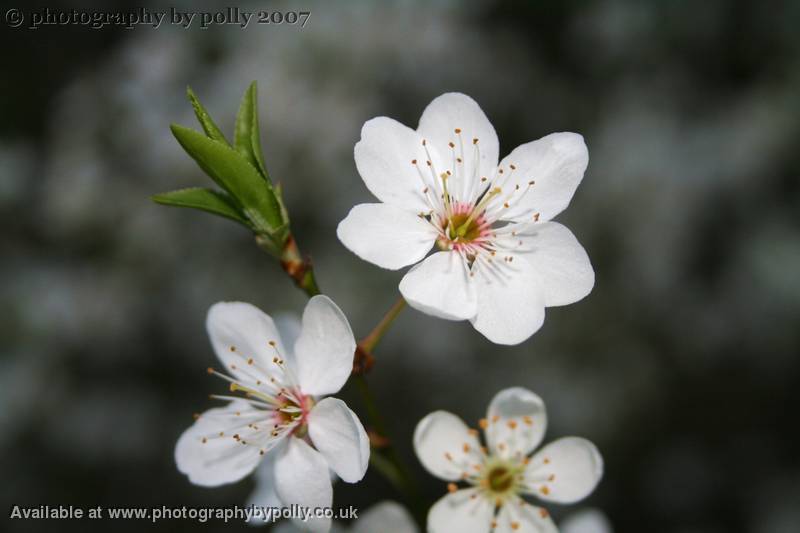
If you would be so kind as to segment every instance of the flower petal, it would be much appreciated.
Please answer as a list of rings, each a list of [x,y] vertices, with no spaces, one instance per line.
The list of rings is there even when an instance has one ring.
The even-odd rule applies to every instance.
[[[456,253],[443,251],[435,253],[409,270],[400,282],[399,289],[403,296],[412,307],[432,316],[453,320],[465,320],[475,316],[477,308],[477,300],[474,286],[471,282],[465,261]]]
[[[388,117],[377,117],[366,122],[362,128],[360,141],[355,145],[354,156],[357,168],[368,189],[380,201],[414,213],[427,212],[431,209],[423,192],[429,181],[427,160],[431,160],[434,168],[441,168],[441,162],[434,146],[428,146],[427,154],[422,144],[422,137],[414,130]]]
[[[370,453],[369,441],[365,430],[358,418],[347,406],[344,401],[334,398],[326,398],[319,402],[310,412],[308,421],[309,435],[315,447],[325,458],[330,466],[340,478],[349,483],[354,483],[362,479],[366,472],[368,465]]]
[[[589,294],[594,286],[595,275],[587,253],[569,229],[557,222],[546,222],[535,225],[518,236],[532,251],[526,253],[526,257],[537,271],[541,279],[546,307],[564,305],[576,302]]]
[[[247,440],[246,435],[254,430],[248,428],[247,424],[263,418],[263,414],[243,402],[235,401],[224,407],[211,409],[201,414],[197,420],[178,439],[174,453],[176,464],[179,471],[188,476],[193,484],[211,487],[238,481],[252,472],[261,461],[260,447],[246,444]],[[239,440],[232,436],[238,432],[243,436]],[[225,431],[223,437],[218,434]]]
[[[340,222],[337,228],[337,236],[344,245],[362,259],[383,268],[395,270],[422,260],[434,244],[437,234],[436,229],[428,222],[413,213],[388,204],[362,204],[354,206],[345,219]]]
[[[292,348],[300,334],[302,325],[298,314],[291,312],[277,313],[274,318],[274,322],[284,344],[284,346]]]
[[[453,414],[445,411],[436,411],[426,416],[417,425],[413,437],[414,448],[418,458],[424,467],[432,474],[444,480],[453,481],[460,479],[462,474],[476,464],[482,464],[484,456],[475,432],[471,430],[460,418]]]
[[[276,490],[279,498],[287,507],[295,504],[309,508],[324,507],[331,507],[333,494],[328,465],[324,457],[304,441],[298,438],[290,437],[282,453],[276,458],[275,467]],[[329,531],[331,522],[330,518],[310,519],[303,527],[313,532],[322,531]]]
[[[502,507],[497,517],[497,527],[493,533],[558,533],[558,529],[555,525],[550,517],[549,512],[543,508],[531,505],[521,499],[510,502]]]
[[[509,345],[519,344],[527,339],[540,328],[544,320],[544,298],[539,275],[526,259],[518,254],[511,263],[506,263],[492,271],[480,264],[478,272],[472,279],[476,283],[477,301],[477,315],[470,321],[476,329],[494,343]]]
[[[437,501],[429,511],[427,519],[427,533],[489,533],[491,529],[491,524],[494,513],[494,503],[479,495],[477,489],[463,489],[446,495]],[[476,494],[479,497],[471,497]]]
[[[512,206],[502,212],[502,220],[529,221],[538,212],[537,220],[545,221],[550,220],[567,207],[583,177],[588,164],[588,151],[582,136],[575,133],[563,132],[550,134],[540,139],[519,146],[500,162],[498,171],[503,170],[502,177],[494,183],[506,191],[512,191],[516,186],[520,187],[518,200],[512,196]],[[530,182],[534,182],[528,189]]]
[[[280,335],[271,317],[253,305],[242,302],[221,302],[213,305],[207,313],[206,327],[214,349],[225,370],[240,380],[246,382],[253,382],[253,374],[262,379],[271,377],[261,374],[275,366],[270,364],[277,348],[282,358],[286,353]],[[250,358],[255,359],[256,365],[247,365]],[[269,345],[270,340],[275,342],[275,348]]]
[[[593,491],[603,474],[603,460],[594,444],[585,439],[576,437],[567,437],[552,442],[532,456],[524,475],[524,482],[540,499],[561,503],[572,503],[582,499]]]
[[[488,426],[485,432],[488,446],[495,454],[505,457],[521,457],[529,455],[541,442],[547,426],[547,418],[544,403],[538,395],[526,389],[519,387],[503,389],[495,395],[488,408],[487,417]]]
[[[311,298],[307,304],[303,313],[301,333],[295,345],[295,354],[297,377],[302,393],[314,395],[326,395],[334,393],[341,389],[351,373],[356,342],[346,317],[331,299],[323,295],[318,295]]]
[[[499,144],[496,132],[479,105],[469,96],[459,93],[446,93],[434,99],[423,112],[417,131],[436,148],[448,167],[437,171],[453,170],[450,179],[451,191],[458,200],[471,201],[465,194],[468,190],[476,191],[475,184],[482,177],[493,178],[499,155]],[[461,158],[463,163],[457,163],[457,158]]]
[[[275,488],[274,470],[275,458],[280,452],[279,448],[274,450],[266,454],[261,462],[255,470],[253,476],[255,483],[255,487],[249,496],[247,502],[247,506],[253,506],[256,510],[268,507],[283,507],[283,504],[277,495]],[[262,514],[252,517],[247,523],[251,525],[264,525],[271,522],[271,518],[267,518]]]
[[[560,530],[564,533],[612,533],[612,527],[607,517],[600,511],[596,509],[586,509],[571,514],[561,522]]]
[[[401,505],[392,501],[385,501],[374,505],[360,516],[351,529],[351,533],[374,533],[378,532],[387,533],[417,533],[417,528],[413,518],[409,512]]]

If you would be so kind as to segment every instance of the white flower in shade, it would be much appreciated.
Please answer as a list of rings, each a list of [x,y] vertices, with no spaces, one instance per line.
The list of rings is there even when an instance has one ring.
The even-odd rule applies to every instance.
[[[215,304],[208,312],[207,327],[215,352],[229,375],[209,369],[214,374],[229,382],[230,390],[245,396],[223,395],[215,398],[231,401],[227,406],[208,410],[198,416],[195,422],[178,440],[175,451],[177,468],[197,485],[216,486],[237,481],[250,473],[265,460],[276,501],[286,506],[295,504],[307,507],[329,507],[332,502],[331,469],[343,480],[352,483],[362,479],[367,469],[370,450],[367,435],[357,416],[339,399],[322,397],[338,392],[350,376],[356,343],[347,319],[336,305],[326,296],[314,296],[307,304],[302,319],[302,326],[292,352],[287,351],[272,318],[250,304],[237,302]],[[314,531],[328,531],[331,520],[324,519],[307,524]]]
[[[485,436],[486,446],[481,446],[477,430],[470,428],[457,416],[445,411],[434,411],[419,422],[414,435],[415,452],[423,465],[431,474],[449,482],[449,493],[431,508],[428,515],[428,533],[490,533],[541,533],[558,531],[547,511],[528,502],[523,498],[533,496],[541,500],[559,503],[573,503],[590,494],[601,478],[603,470],[602,458],[594,445],[583,438],[567,437],[548,444],[532,455],[544,436],[547,420],[543,402],[537,395],[523,388],[511,388],[500,391],[491,401],[486,418],[479,421]],[[468,488],[458,488],[457,482],[468,484]]]
[[[561,533],[613,533],[613,530],[607,517],[600,511],[596,509],[586,509],[571,514],[561,522]]]
[[[594,273],[586,252],[567,228],[550,220],[567,207],[587,168],[588,153],[582,137],[574,133],[554,133],[516,148],[498,164],[499,142],[493,127],[474,99],[459,93],[447,93],[433,100],[424,111],[416,131],[392,119],[380,116],[366,122],[354,151],[357,168],[368,189],[381,202],[356,205],[338,227],[339,240],[360,257],[388,270],[416,264],[400,282],[400,291],[411,306],[423,312],[446,319],[471,321],[475,328],[494,343],[518,344],[536,332],[544,321],[544,307],[570,304],[586,296],[594,285]],[[426,257],[435,244],[439,250]]]
[[[334,523],[330,533],[418,533],[418,529],[412,517],[404,507],[394,501],[385,501],[375,505],[359,516],[349,528]],[[274,533],[301,533],[307,531],[302,524],[295,522],[283,522],[274,529]]]

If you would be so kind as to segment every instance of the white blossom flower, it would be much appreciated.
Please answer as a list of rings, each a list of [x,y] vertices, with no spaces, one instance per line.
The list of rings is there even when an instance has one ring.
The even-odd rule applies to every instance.
[[[356,519],[349,528],[336,523],[334,523],[330,533],[418,533],[418,529],[410,513],[401,505],[392,501],[385,501],[374,505]],[[296,522],[283,522],[274,529],[274,533],[301,533],[308,531],[303,525]]]
[[[546,509],[529,504],[523,497],[534,496],[545,501],[560,503],[573,503],[590,494],[601,478],[603,470],[602,458],[594,445],[585,439],[574,437],[561,438],[547,445],[532,455],[544,436],[547,420],[543,402],[537,395],[527,389],[516,387],[500,391],[491,401],[486,418],[479,421],[486,439],[486,448],[480,444],[477,430],[469,428],[458,416],[445,411],[434,411],[419,422],[414,433],[414,447],[419,460],[430,473],[449,482],[449,493],[431,508],[428,515],[428,533],[448,533],[454,531],[461,533],[541,533],[558,531]],[[466,483],[470,487],[458,489],[457,482]]]
[[[499,142],[493,127],[474,99],[459,93],[447,93],[433,100],[423,112],[416,132],[391,118],[378,117],[365,122],[354,151],[356,166],[368,189],[381,202],[356,205],[339,225],[336,233],[345,246],[365,260],[390,270],[416,264],[400,282],[400,291],[411,306],[423,312],[449,320],[470,320],[475,328],[494,343],[517,344],[532,336],[544,321],[544,307],[570,304],[586,296],[594,285],[594,273],[585,251],[568,228],[550,220],[567,207],[588,165],[588,153],[582,137],[574,133],[554,133],[516,148],[498,164]],[[425,258],[435,243],[440,250]]]
[[[561,522],[560,528],[562,533],[614,533],[609,521],[605,514],[596,509],[589,508],[571,514]]]
[[[287,351],[272,318],[250,304],[237,302],[215,304],[208,312],[207,329],[215,351],[229,375],[209,369],[211,373],[227,381],[232,393],[243,393],[244,397],[225,395],[214,397],[231,401],[226,407],[210,409],[198,416],[194,424],[182,434],[176,445],[175,456],[178,469],[197,485],[216,486],[237,481],[251,473],[263,460],[267,460],[276,500],[287,506],[295,504],[307,507],[329,507],[332,502],[331,469],[346,482],[354,483],[362,479],[368,466],[369,446],[367,435],[357,416],[339,399],[322,397],[338,392],[350,376],[356,343],[347,319],[336,305],[326,296],[316,296],[310,299],[303,313],[301,330],[291,353]],[[307,524],[313,531],[328,531],[331,520],[324,519]]]

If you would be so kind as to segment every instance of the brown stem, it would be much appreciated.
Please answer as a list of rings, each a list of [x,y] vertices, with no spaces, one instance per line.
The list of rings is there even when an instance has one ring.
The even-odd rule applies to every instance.
[[[352,372],[354,375],[365,374],[371,370],[375,362],[374,356],[369,352],[364,350],[360,344],[356,348],[353,363],[353,367]]]
[[[303,258],[292,234],[289,234],[284,244],[280,259],[280,264],[285,271],[294,281],[297,286],[305,292],[309,297],[320,294],[315,278],[310,258]]]
[[[364,351],[368,353],[372,351],[377,344],[406,305],[404,298],[401,295],[380,321],[367,336],[362,339],[359,345]]]
[[[355,354],[353,368],[353,374],[359,375],[368,372],[374,364],[375,359],[371,352],[399,314],[404,308],[406,304],[404,298],[400,297],[371,332],[358,343]]]

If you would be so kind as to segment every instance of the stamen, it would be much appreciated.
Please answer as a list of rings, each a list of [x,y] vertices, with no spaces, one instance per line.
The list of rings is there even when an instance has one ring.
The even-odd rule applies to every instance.
[[[436,170],[435,165],[433,165],[433,159],[428,148],[426,139],[422,139],[422,145],[426,154],[427,160],[426,162],[430,170],[432,180],[434,185],[438,185],[439,181],[437,177],[438,174]],[[447,205],[445,205],[445,209],[447,210]],[[449,217],[449,211],[448,214]]]
[[[449,170],[448,172],[442,173],[440,175],[443,193],[443,198],[445,206],[445,210],[447,214],[448,218],[452,216],[453,212],[447,185],[447,181],[449,176]]]
[[[456,230],[456,235],[463,237],[466,233],[470,225],[476,217],[484,211],[484,207],[493,197],[502,192],[502,190],[498,187],[488,192],[472,210],[470,214],[463,224]]]

